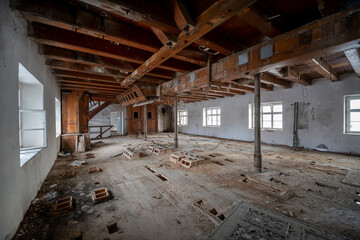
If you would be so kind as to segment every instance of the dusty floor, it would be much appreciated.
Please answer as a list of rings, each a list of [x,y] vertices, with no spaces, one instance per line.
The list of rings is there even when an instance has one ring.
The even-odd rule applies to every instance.
[[[123,137],[119,136],[101,140],[89,152],[67,157],[58,158],[20,226],[14,239],[207,239],[216,227],[216,223],[193,204],[202,200],[228,216],[240,201],[245,200],[260,206],[353,239],[360,239],[360,206],[354,200],[360,200],[360,188],[340,183],[350,168],[360,169],[360,157],[320,152],[298,151],[285,147],[262,145],[264,173],[255,173],[253,167],[253,144],[235,141],[229,141],[184,135],[179,135],[179,151],[188,151],[193,154],[206,157],[207,161],[202,165],[187,169],[168,160],[170,154],[158,155],[147,153],[145,149],[155,141],[162,144],[172,143],[171,135],[167,134],[152,135],[145,141],[129,136]],[[57,197],[72,196],[75,201],[75,211],[52,217],[51,208]],[[108,188],[112,194],[113,200],[93,205],[90,195],[91,190],[102,187]],[[128,147],[143,152],[144,156],[131,160],[122,155],[114,157]],[[88,163],[80,167],[71,167],[67,165],[76,159],[84,160]],[[118,231],[109,235],[107,224],[117,223]],[[76,173],[75,177],[66,178],[62,177],[63,173],[73,169]],[[88,169],[94,166],[100,167],[103,171],[98,173],[89,174]],[[169,181],[162,181],[156,174],[164,175]],[[144,166],[149,166],[157,172],[150,171]]]

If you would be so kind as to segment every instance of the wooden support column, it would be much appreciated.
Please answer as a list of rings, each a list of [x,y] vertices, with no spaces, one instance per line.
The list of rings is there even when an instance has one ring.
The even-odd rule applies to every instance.
[[[147,138],[147,105],[144,105],[144,119],[143,117],[144,121],[144,140],[148,139]]]
[[[255,113],[254,120],[254,167],[259,171],[257,172],[262,172],[262,164],[261,145],[261,136],[260,115],[260,108],[261,104],[260,91],[260,82],[261,74],[255,74],[254,104]]]
[[[174,112],[174,147],[175,149],[178,148],[178,128],[177,124],[178,120],[177,117],[178,119],[177,109],[178,101],[178,97],[176,93],[174,96],[174,110],[173,108]]]

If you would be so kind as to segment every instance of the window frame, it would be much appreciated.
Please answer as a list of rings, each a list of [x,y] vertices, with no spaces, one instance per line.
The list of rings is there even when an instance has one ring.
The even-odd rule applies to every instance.
[[[360,131],[351,131],[350,128],[350,113],[353,112],[360,112],[360,109],[356,109],[352,110],[350,108],[350,101],[353,100],[360,100],[360,94],[357,94],[353,95],[345,95],[344,98],[344,134],[359,135],[360,135]]]
[[[58,138],[61,134],[61,128],[62,130],[61,121],[61,101],[57,98],[55,96],[55,128],[56,138]],[[58,106],[59,108],[59,113],[58,110]],[[59,119],[59,124],[58,121],[58,117]]]
[[[206,127],[221,127],[221,107],[219,106],[215,106],[217,107],[207,107],[203,108],[203,126]],[[208,119],[209,115],[211,117],[217,117],[219,118],[215,121],[219,123],[217,125],[209,124],[208,123]],[[209,109],[210,110],[214,110],[212,109],[216,109],[220,112],[219,113],[213,114],[214,113],[209,114],[207,113]],[[212,119],[211,122],[213,121]]]
[[[181,109],[183,110],[178,110],[177,113],[177,125],[180,126],[188,126],[188,110],[186,109]],[[186,121],[181,121],[181,119],[186,119]],[[186,113],[185,115],[181,115],[181,113]],[[187,123],[184,123],[185,122]]]
[[[271,102],[261,103],[260,106],[260,124],[261,130],[266,131],[283,131],[284,125],[283,127],[284,121],[283,117],[284,113],[283,108],[283,103],[282,101],[279,101],[275,102]],[[254,103],[250,104],[249,105],[249,110],[248,114],[249,114],[248,118],[249,124],[249,129],[254,129],[254,121],[255,114],[254,107]],[[280,128],[274,128],[274,115],[277,114],[281,114],[282,118],[281,123],[282,123],[282,127]],[[271,115],[271,127],[269,128],[264,128],[263,125],[263,115]],[[280,112],[274,112],[274,106],[277,105],[281,105],[282,107],[282,111]],[[270,112],[263,113],[263,107],[266,106],[270,106]]]

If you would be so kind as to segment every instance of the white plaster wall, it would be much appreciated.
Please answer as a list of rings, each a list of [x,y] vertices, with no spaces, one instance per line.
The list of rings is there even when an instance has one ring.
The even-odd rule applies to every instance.
[[[0,239],[11,239],[14,234],[26,211],[52,166],[56,158],[58,143],[55,134],[55,97],[59,96],[57,84],[44,63],[44,59],[38,54],[38,46],[27,37],[27,25],[25,21],[10,10],[8,0],[1,0],[0,3],[0,138],[0,190],[1,194],[0,201]],[[37,78],[44,85],[44,107],[46,111],[47,129],[47,148],[43,149],[31,160],[20,168],[19,150],[18,79],[18,66],[19,62]]]
[[[351,135],[343,133],[344,103],[344,95],[360,94],[360,79],[354,74],[348,74],[340,76],[342,81],[334,83],[326,79],[317,79],[313,81],[313,85],[307,87],[295,83],[291,89],[276,88],[274,91],[269,92],[261,91],[261,102],[270,102],[283,101],[283,131],[267,132],[269,131],[262,131],[262,142],[274,144],[282,144],[292,146],[293,136],[292,132],[293,130],[294,111],[293,102],[300,102],[299,107],[299,127],[303,128],[298,130],[298,134],[301,146],[313,149],[319,145],[324,144],[328,147],[329,151],[340,152],[350,152],[360,154],[360,135]],[[189,122],[188,126],[181,126],[178,131],[186,133],[209,136],[248,141],[253,141],[254,130],[248,128],[248,105],[253,103],[254,94],[247,94],[219,99],[180,105],[178,109],[187,109],[189,116]],[[221,106],[221,127],[202,127],[202,107]]]
[[[120,104],[115,104],[113,103],[108,106],[93,117],[89,122],[89,126],[109,125],[111,125],[111,112],[123,112],[124,126],[124,133],[126,133],[126,107],[125,107]],[[111,135],[110,130],[103,135],[103,137],[108,137]],[[96,128],[91,128],[91,132],[98,131],[100,130]],[[99,134],[91,134],[92,138],[97,136]]]

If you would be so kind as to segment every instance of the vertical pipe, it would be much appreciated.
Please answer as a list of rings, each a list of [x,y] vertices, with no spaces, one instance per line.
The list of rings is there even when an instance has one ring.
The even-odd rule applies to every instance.
[[[178,116],[177,112],[178,98],[177,94],[175,94],[174,99],[174,147],[175,149],[178,148],[178,128],[177,124],[178,120],[177,118]]]
[[[261,74],[257,74],[253,77],[255,77],[255,81],[254,88],[255,86],[254,97],[254,107],[255,111],[254,122],[254,166],[257,170],[258,172],[262,172],[262,165],[261,144],[261,136],[260,115],[260,108],[261,104],[260,91],[260,78]]]
[[[296,148],[298,147],[298,102],[295,102],[294,105],[294,118],[293,135],[293,147]]]
[[[148,139],[147,138],[147,105],[144,105],[144,119],[143,117],[144,121],[144,140]]]

